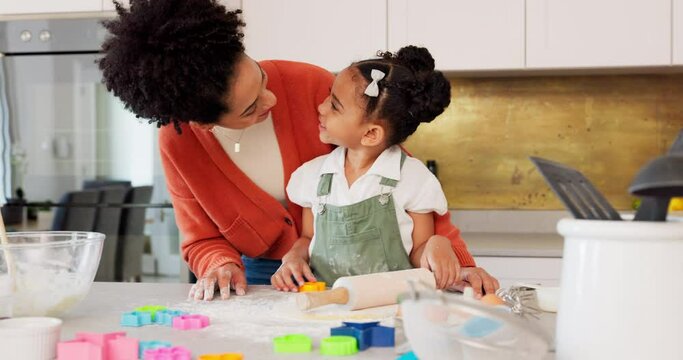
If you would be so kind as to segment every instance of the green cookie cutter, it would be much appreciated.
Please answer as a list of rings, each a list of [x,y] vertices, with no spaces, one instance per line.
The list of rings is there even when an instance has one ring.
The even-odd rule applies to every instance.
[[[274,348],[275,353],[304,353],[311,352],[312,346],[312,341],[310,337],[305,335],[299,334],[290,334],[282,336],[277,337],[273,340]]]
[[[321,346],[320,350],[321,354],[326,355],[343,356],[352,355],[358,352],[358,346],[356,338],[351,336],[329,336],[331,337],[324,338],[321,342]]]
[[[154,305],[147,305],[136,308],[135,311],[143,312],[147,312],[151,314],[151,318],[152,322],[154,322],[156,318],[156,313],[159,311],[168,309],[164,306]]]

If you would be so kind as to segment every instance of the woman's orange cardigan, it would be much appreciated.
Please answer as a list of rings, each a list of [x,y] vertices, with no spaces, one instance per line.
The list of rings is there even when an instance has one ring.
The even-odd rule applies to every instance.
[[[199,277],[212,269],[233,262],[242,267],[241,255],[280,260],[299,237],[302,219],[302,208],[288,200],[287,208],[256,185],[233,163],[211,132],[184,123],[179,136],[171,125],[161,128],[159,135],[160,150],[169,192],[171,196],[178,225],[183,236],[182,253],[191,270]],[[277,104],[272,110],[273,124],[283,159],[285,187],[293,171],[305,162],[331,151],[332,147],[319,141],[317,107],[329,93],[334,77],[326,70],[309,64],[284,61],[264,61],[260,64],[269,77],[268,87],[277,97]],[[435,216],[436,233],[449,237],[462,266],[474,266],[474,261],[459,234],[459,230],[450,223],[450,216]]]

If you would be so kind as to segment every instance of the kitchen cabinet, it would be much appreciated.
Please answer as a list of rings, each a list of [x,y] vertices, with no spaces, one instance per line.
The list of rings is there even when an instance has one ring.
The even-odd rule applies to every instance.
[[[115,10],[114,1],[115,0],[102,0],[102,10],[105,11],[113,11]],[[124,7],[128,8],[130,5],[130,1],[128,0],[118,0],[119,4],[120,2]]]
[[[388,2],[388,45],[390,50],[395,51],[408,44],[426,46],[435,58],[437,68],[444,70],[522,69],[525,64],[525,0],[490,0],[480,1],[458,0],[393,0]]]
[[[476,265],[483,268],[490,274],[498,279],[502,286],[509,286],[519,282],[525,282],[550,286],[555,286],[559,285],[561,274],[562,258],[540,257],[501,257],[475,256]]]
[[[331,71],[340,71],[354,61],[374,56],[378,50],[386,50],[386,20],[387,0],[301,0],[297,1],[277,0],[242,0],[242,7],[246,24],[245,39],[246,52],[255,59],[282,59],[309,62],[323,67]]]
[[[2,0],[0,3],[0,15],[29,14],[52,13],[79,12],[93,12],[102,10],[102,0],[71,0],[65,1],[43,0]]]
[[[527,42],[526,63],[528,68],[564,68],[658,66],[671,64],[671,0],[526,0],[526,35]]]
[[[233,9],[237,9],[241,7],[241,0],[220,0],[219,3],[223,4],[227,8],[231,10]],[[102,0],[102,11],[115,11],[114,0],[113,0]],[[130,0],[117,0],[125,6],[123,7],[129,7],[130,3]]]
[[[63,1],[41,0],[24,0],[20,1],[10,0],[2,0],[0,3],[0,15],[37,14],[60,13],[85,12],[115,11],[114,0],[73,0]],[[219,1],[229,9],[235,9],[240,8],[241,0],[221,0]],[[117,0],[127,8],[130,4],[130,0]]]
[[[683,65],[683,0],[673,0],[673,7],[672,5],[673,13],[673,65]]]
[[[218,2],[225,6],[228,10],[242,9],[241,8],[241,0],[219,0]]]

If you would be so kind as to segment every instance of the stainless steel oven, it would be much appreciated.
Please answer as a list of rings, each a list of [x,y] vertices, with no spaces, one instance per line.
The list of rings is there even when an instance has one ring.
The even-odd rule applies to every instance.
[[[123,104],[109,92],[101,82],[101,73],[96,62],[100,55],[101,44],[107,35],[100,18],[84,19],[21,20],[0,22],[0,176],[2,180],[2,194],[0,203],[15,196],[18,188],[29,202],[58,202],[65,193],[83,189],[85,182],[93,180],[127,180],[134,186],[154,185],[152,202],[156,204],[169,202],[157,147],[156,129],[126,110]],[[147,210],[147,234],[152,237],[152,247],[157,259],[157,267],[177,274],[179,268],[177,231],[171,209]]]
[[[96,63],[100,47],[106,32],[100,24],[101,19],[80,19],[76,20],[41,20],[0,22],[0,84],[2,88],[0,107],[2,126],[2,158],[3,192],[5,197],[13,197],[18,188],[22,188],[26,197],[35,201],[56,200],[65,192],[79,188],[84,180],[108,175],[108,162],[111,162],[108,131],[112,121],[124,121],[113,117],[109,108],[118,104],[102,85],[100,72]]]
[[[98,102],[105,92],[100,84],[100,73],[96,63],[100,47],[106,33],[97,19],[76,20],[44,20],[0,22],[0,44],[3,96],[2,102],[3,140],[3,172],[4,196],[12,197],[17,188],[22,188],[27,197],[34,200],[57,200],[64,192],[78,188],[84,180],[96,177],[98,172],[98,131],[103,130],[98,124]]]

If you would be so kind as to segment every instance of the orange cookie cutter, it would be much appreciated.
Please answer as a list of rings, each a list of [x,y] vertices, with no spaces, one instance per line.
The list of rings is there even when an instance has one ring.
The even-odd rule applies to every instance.
[[[299,292],[310,292],[325,291],[326,287],[326,283],[324,282],[305,282],[304,284],[299,287]]]

